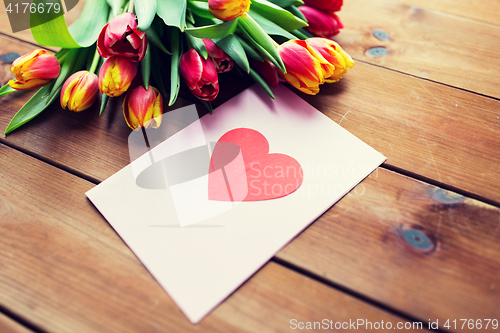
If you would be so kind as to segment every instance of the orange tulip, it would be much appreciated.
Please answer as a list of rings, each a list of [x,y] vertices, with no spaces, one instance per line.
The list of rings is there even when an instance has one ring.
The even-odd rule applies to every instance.
[[[95,101],[98,95],[98,76],[92,73],[83,70],[73,74],[67,79],[62,88],[60,98],[60,104],[63,109],[67,108],[72,111],[79,112],[88,109]]]
[[[121,95],[127,91],[136,75],[137,69],[135,65],[127,58],[119,56],[113,56],[105,60],[99,71],[99,79],[98,84],[100,92],[111,97],[116,97]]]
[[[328,76],[325,76],[325,82],[330,83],[339,81],[342,77],[342,74],[347,73],[347,69],[354,67],[354,62],[350,56],[341,48],[339,44],[331,40],[323,38],[310,38],[306,40],[306,41],[309,46],[320,53],[327,62],[334,68],[332,73]]]
[[[14,61],[11,67],[11,72],[15,74],[16,80],[10,80],[8,84],[12,88],[18,90],[29,90],[43,86],[49,83],[53,79],[58,77],[60,72],[60,66],[56,57],[46,50],[37,49],[18,58]]]
[[[142,127],[149,128],[157,128],[161,125],[163,110],[163,102],[162,97],[158,90],[150,85],[147,91],[143,86],[139,86],[127,93],[123,102],[123,114],[128,126],[134,130],[138,129]]]
[[[208,0],[208,4],[210,13],[215,17],[223,21],[227,21],[235,19],[240,16],[245,17],[250,8],[251,0]]]

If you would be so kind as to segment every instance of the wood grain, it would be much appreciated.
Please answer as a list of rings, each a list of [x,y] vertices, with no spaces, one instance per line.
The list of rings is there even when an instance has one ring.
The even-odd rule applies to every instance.
[[[4,258],[0,264],[0,305],[44,330],[54,332],[288,332],[291,318],[306,322],[326,319],[343,322],[360,318],[373,322],[382,320],[392,322],[394,326],[402,319],[275,263],[269,263],[240,288],[226,301],[198,325],[191,325],[171,300],[85,197],[83,193],[95,185],[0,144],[0,166],[3,171],[0,180],[0,232],[5,236],[0,241],[0,251]]]
[[[306,100],[336,122],[388,157],[387,164],[403,169],[486,198],[500,202],[500,149],[500,101],[467,92],[362,63],[358,63],[339,83],[322,86],[320,94],[313,96],[299,94]],[[129,163],[127,139],[130,132],[121,113],[121,98],[111,100],[103,116],[98,116],[98,105],[82,113],[73,113],[62,109],[56,104],[26,126],[8,136],[6,142],[55,163],[72,169],[91,178],[102,181]],[[12,117],[29,97],[30,93],[14,93],[0,99],[0,132],[4,130]],[[247,86],[250,81],[226,76],[221,79],[222,93],[216,104],[226,100]],[[0,36],[0,41],[5,52],[28,52],[34,48],[30,45]],[[9,64],[0,64],[0,75],[2,84],[12,77]],[[182,126],[168,123],[163,129],[169,133],[174,133]],[[171,109],[192,103],[182,98]]]
[[[440,12],[454,15],[491,24],[496,26],[500,25],[500,8],[497,0],[487,0],[477,1],[472,3],[466,0],[421,0],[417,1],[413,0],[396,0],[398,3],[410,6],[414,6],[429,10],[440,11]]]
[[[390,0],[375,0],[371,1],[351,0],[345,2],[341,17],[345,28],[335,39],[353,58],[420,77],[493,97],[500,98],[500,91],[498,87],[498,74],[500,70],[498,55],[500,48],[500,27],[403,4]],[[380,47],[387,51],[387,55],[377,57],[370,54],[370,49]],[[383,30],[391,38],[383,40],[376,38],[372,32],[377,29]]]
[[[500,318],[500,213],[499,209],[380,168],[333,207],[276,256],[281,259],[376,301],[422,320],[438,319],[442,326],[447,319],[474,318]]]
[[[15,321],[1,313],[0,314],[0,332],[5,333],[28,333],[32,332],[32,331]]]

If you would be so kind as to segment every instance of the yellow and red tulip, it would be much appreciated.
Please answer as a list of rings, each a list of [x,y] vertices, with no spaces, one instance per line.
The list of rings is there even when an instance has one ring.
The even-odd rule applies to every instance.
[[[127,12],[113,18],[109,23],[105,25],[100,34],[97,43],[97,48],[99,53],[102,57],[107,58],[115,55],[127,57],[133,62],[140,62],[144,57],[147,46],[147,41],[146,32],[137,30],[137,25],[136,16],[132,13]]]
[[[203,42],[208,52],[208,55],[212,60],[218,73],[222,73],[229,72],[233,68],[234,64],[232,58],[231,58],[215,44],[212,40],[208,39],[203,39]]]
[[[331,40],[323,38],[310,38],[305,41],[308,45],[322,55],[322,56],[333,68],[333,72],[329,76],[325,76],[325,82],[330,83],[339,81],[342,78],[342,74],[346,73],[348,68],[352,68],[354,66],[354,62],[350,56],[341,48],[339,44]]]
[[[111,97],[116,97],[125,93],[130,86],[137,73],[136,65],[126,58],[121,56],[112,56],[104,61],[99,72],[99,79],[98,84],[100,92]]]
[[[240,16],[245,17],[250,8],[251,0],[208,0],[208,4],[210,13],[215,17],[223,21],[227,21],[235,19]]]
[[[67,79],[62,88],[60,98],[60,104],[63,109],[67,108],[72,111],[79,112],[89,108],[95,101],[98,95],[98,77],[93,73],[83,70],[73,74]]]
[[[317,9],[333,12],[340,11],[343,4],[343,0],[302,0],[304,1],[304,5],[316,8]]]
[[[306,6],[300,6],[299,9],[306,18],[309,25],[306,29],[313,34],[317,36],[329,38],[339,33],[339,30],[343,28],[343,26],[340,20],[337,15],[332,12],[328,12],[316,9],[312,7]]]
[[[215,99],[219,92],[219,87],[217,71],[214,64],[210,58],[204,59],[193,49],[191,49],[183,55],[180,60],[180,71],[183,78],[191,92],[200,99],[206,101],[211,101]]]
[[[285,66],[287,73],[285,74],[279,73],[286,81],[299,90],[307,94],[314,95],[319,92],[319,85],[325,83],[325,72],[328,68],[329,64],[322,56],[308,46],[306,41],[298,40],[291,40],[282,44],[278,47],[278,51]]]
[[[10,80],[8,84],[12,88],[18,90],[29,90],[43,86],[49,83],[53,79],[58,77],[60,72],[60,66],[56,57],[46,50],[37,49],[18,58],[14,61],[11,67],[11,71],[15,76],[16,80]]]
[[[149,86],[147,90],[141,85],[127,93],[123,102],[123,114],[128,126],[134,130],[138,129],[142,127],[149,128],[157,128],[161,125],[163,110],[163,100],[161,95],[157,89],[151,86]]]

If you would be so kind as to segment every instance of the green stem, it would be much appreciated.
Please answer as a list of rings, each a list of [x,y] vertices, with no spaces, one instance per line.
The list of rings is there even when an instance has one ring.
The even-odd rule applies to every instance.
[[[91,66],[89,70],[90,73],[95,73],[96,70],[100,59],[100,56],[98,52],[97,47],[96,49]]]
[[[133,13],[134,7],[134,0],[130,0],[129,3],[128,12]]]

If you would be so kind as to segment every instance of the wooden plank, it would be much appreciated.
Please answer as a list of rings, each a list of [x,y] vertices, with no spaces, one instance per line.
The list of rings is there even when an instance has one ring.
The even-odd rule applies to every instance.
[[[301,95],[306,100],[342,126],[388,157],[388,164],[495,201],[500,202],[500,146],[500,105],[499,101],[362,63],[358,63],[339,83],[322,86],[320,94],[315,96]],[[111,101],[103,116],[97,116],[97,106],[81,113],[73,113],[54,106],[25,127],[7,137],[9,143],[99,180],[105,179],[129,163],[127,141],[130,132],[121,115],[121,99]],[[0,99],[0,131],[4,130],[12,117],[28,98],[29,94],[14,93]],[[249,81],[225,76],[221,78],[221,98],[217,103],[226,100],[248,85]],[[5,51],[29,52],[32,46],[0,37]],[[0,77],[4,77],[3,83],[12,76],[9,64],[0,65]],[[168,132],[175,132],[179,128],[171,124],[166,124]],[[181,99],[173,108],[191,103]]]
[[[1,313],[0,314],[0,332],[5,333],[28,333],[32,332],[32,331],[15,321]]]
[[[224,303],[198,325],[191,325],[167,295],[154,280],[82,193],[95,185],[0,144],[0,166],[2,173],[0,180],[0,233],[5,236],[0,241],[0,251],[3,257],[0,273],[0,305],[21,317],[27,318],[43,330],[58,332],[282,332],[290,330],[290,320],[295,319],[302,322],[329,320],[344,322],[363,318],[371,322],[390,321],[395,327],[402,319],[366,303],[275,263],[269,263],[240,288]]]
[[[335,38],[349,54],[356,59],[365,61],[434,81],[443,83],[490,96],[500,98],[500,91],[498,83],[498,74],[500,70],[498,55],[500,48],[500,27],[454,16],[397,3],[393,0],[377,0],[371,1],[351,0],[346,2],[340,16],[346,28]],[[383,40],[376,38],[373,33],[376,28],[383,31],[390,37]],[[378,50],[375,55],[369,54]],[[383,52],[388,53],[382,56]]]
[[[500,318],[500,209],[482,203],[397,174],[383,169],[379,169],[333,207],[276,256],[277,257],[351,290],[358,292],[369,298],[422,320],[438,320],[441,326],[448,320]],[[470,331],[466,328],[458,331]]]
[[[495,25],[500,25],[500,7],[497,0],[483,0],[472,3],[466,0],[421,0],[417,1],[413,0],[396,0],[398,3],[410,6],[414,6],[425,9],[438,11],[449,14],[455,15],[461,17],[479,21]]]

